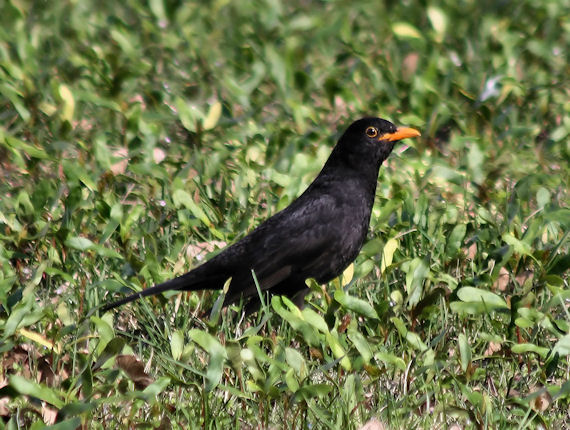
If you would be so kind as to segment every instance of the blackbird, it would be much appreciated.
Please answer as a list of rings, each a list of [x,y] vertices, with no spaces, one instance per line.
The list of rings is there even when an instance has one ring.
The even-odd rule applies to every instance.
[[[398,128],[387,120],[367,116],[352,123],[339,140],[319,174],[302,195],[285,208],[265,221],[245,237],[227,248],[203,264],[183,275],[100,307],[103,312],[137,299],[170,290],[189,291],[222,289],[227,280],[231,278],[223,306],[242,300],[246,305],[246,314],[259,309],[260,299],[253,277],[254,273],[262,292],[272,295],[285,295],[301,307],[309,290],[305,282],[309,278],[314,278],[318,283],[324,284],[339,276],[358,254],[366,237],[375,196],[379,169],[383,161],[388,157],[397,141],[406,138],[421,136],[417,130],[410,128]]]

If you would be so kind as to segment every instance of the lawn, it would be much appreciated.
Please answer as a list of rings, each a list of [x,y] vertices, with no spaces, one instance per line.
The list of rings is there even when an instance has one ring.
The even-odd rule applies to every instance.
[[[113,2],[4,0],[0,8],[0,428],[235,428],[358,429],[375,417],[386,429],[443,428],[564,428],[570,420],[570,1],[313,1],[264,0],[189,2],[162,0]],[[421,130],[422,138],[401,142],[381,168],[368,239],[358,258],[339,279],[324,286],[308,280],[312,290],[302,311],[283,297],[273,297],[257,314],[243,320],[239,304],[207,314],[221,292],[171,293],[138,301],[101,315],[95,307],[182,274],[245,235],[266,218],[291,203],[316,176],[341,133],[353,120],[369,114]]]

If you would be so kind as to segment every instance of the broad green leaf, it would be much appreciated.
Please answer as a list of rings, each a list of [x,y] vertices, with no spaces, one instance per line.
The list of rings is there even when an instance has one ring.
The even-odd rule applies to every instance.
[[[301,312],[304,320],[312,326],[321,332],[325,333],[329,331],[328,327],[323,317],[319,314],[310,308],[305,306]]]
[[[408,331],[408,330],[403,321],[398,317],[391,317],[390,320],[394,325],[398,331],[399,335],[403,337],[405,337]]]
[[[208,333],[204,331],[196,329],[189,330],[189,337],[208,353],[212,355],[217,355],[222,356],[225,360],[227,357],[225,349],[221,344],[218,339],[214,337]]]
[[[111,161],[112,155],[104,136],[98,136],[94,141],[94,155],[100,167],[106,170],[111,169],[112,162]]]
[[[294,349],[287,347],[285,350],[285,355],[287,363],[294,369],[298,376],[301,381],[307,376],[307,367],[303,355]]]
[[[570,355],[570,334],[566,334],[566,335],[559,339],[557,343],[555,344],[553,349],[552,352],[553,354],[558,353],[561,357]]]
[[[570,397],[570,380],[566,380],[568,381],[564,382],[556,394],[555,393],[554,400],[556,400],[562,397],[562,399]]]
[[[379,238],[375,238],[366,242],[363,246],[361,250],[361,255],[365,255],[370,257],[374,257],[380,255],[385,245],[383,241]]]
[[[309,384],[311,385],[306,385],[300,388],[295,394],[295,398],[300,397],[305,400],[309,400],[315,397],[322,397],[326,396],[334,389],[330,386],[325,384]]]
[[[21,394],[36,397],[58,408],[63,407],[64,403],[61,394],[54,390],[34,381],[31,381],[19,375],[13,375],[9,377],[9,382],[11,387]]]
[[[114,250],[98,244],[94,244],[92,248],[97,254],[104,257],[113,258],[123,259],[124,257],[118,252]]]
[[[93,192],[97,190],[97,185],[94,179],[94,173],[89,169],[85,168],[85,166],[75,161],[65,159],[62,163],[67,180],[69,184],[77,185],[79,182]]]
[[[43,277],[45,272],[48,265],[48,261],[43,261],[34,269],[34,273],[32,277],[28,283],[28,285],[32,285],[34,286],[39,285]]]
[[[187,104],[185,100],[179,97],[175,99],[174,105],[178,114],[178,118],[179,118],[182,124],[188,131],[192,132],[196,132],[197,128],[197,123],[203,119],[204,115],[196,106]]]
[[[240,353],[240,358],[246,365],[249,372],[256,381],[263,381],[265,378],[263,371],[259,366],[255,358],[254,352],[249,348],[243,348]]]
[[[183,206],[191,211],[194,216],[202,221],[205,224],[209,226],[210,222],[205,213],[194,201],[189,193],[182,189],[176,189],[172,195],[173,202],[176,207],[179,208]]]
[[[540,187],[537,192],[536,194],[537,204],[539,209],[543,208],[550,202],[551,198],[550,193],[546,188],[542,187]]]
[[[184,347],[184,334],[181,330],[177,330],[172,333],[170,345],[171,349],[171,353],[174,360],[179,360],[182,354]]]
[[[110,324],[107,317],[100,318],[95,316],[91,316],[90,320],[95,326],[98,336],[99,336],[96,354],[100,354],[108,343],[112,340],[115,336],[112,323]],[[107,315],[111,315],[108,312]]]
[[[394,325],[398,331],[399,335],[404,338],[411,346],[420,351],[424,351],[428,349],[427,345],[421,340],[420,336],[413,332],[408,329],[405,324],[399,317],[393,317],[389,319]]]
[[[284,379],[286,384],[290,391],[294,393],[295,392],[299,389],[299,382],[296,377],[295,372],[293,368],[289,368],[285,374]]]
[[[449,236],[447,240],[446,249],[446,253],[449,258],[453,257],[457,254],[461,247],[464,238],[466,233],[466,224],[456,224]]]
[[[406,369],[406,365],[405,361],[401,358],[394,355],[390,353],[384,352],[377,352],[373,355],[376,359],[384,363],[395,366],[398,370],[405,371]]]
[[[369,303],[365,301],[349,295],[341,289],[337,289],[334,293],[334,299],[338,302],[344,307],[356,313],[372,319],[379,319],[377,314],[373,307]]]
[[[533,352],[537,354],[542,358],[546,358],[548,354],[549,350],[548,348],[542,347],[529,343],[524,343],[520,344],[516,344],[511,347],[511,352],[518,354],[522,354],[530,352]]]
[[[531,255],[531,246],[525,242],[517,239],[513,235],[509,233],[505,233],[502,237],[503,241],[509,245],[513,246],[515,252],[522,255]]]
[[[50,430],[76,430],[77,428],[81,428],[81,418],[79,417],[74,417],[66,420],[60,421],[59,421],[55,424],[48,426],[43,427],[43,429]]]
[[[408,343],[417,350],[422,352],[428,349],[427,345],[423,342],[420,336],[414,332],[410,331],[408,331],[405,337]]]
[[[452,312],[457,313],[462,315],[464,314],[479,315],[488,313],[490,307],[481,302],[462,302],[456,301],[450,303],[450,308]]]
[[[490,291],[477,288],[473,287],[463,287],[457,291],[457,295],[460,300],[464,302],[476,303],[480,303],[486,306],[491,310],[498,309],[509,309],[504,299],[494,293]]]
[[[358,278],[363,278],[369,274],[376,267],[375,263],[371,260],[366,260],[356,266],[356,273]]]
[[[363,360],[368,365],[373,355],[372,349],[366,338],[358,329],[354,320],[349,326],[347,331],[348,337],[360,354]]]
[[[544,216],[545,220],[557,222],[566,229],[570,228],[570,208],[557,208],[559,209],[551,210],[545,212]]]
[[[544,279],[546,282],[548,287],[563,287],[565,283],[564,279],[562,277],[555,275],[546,275]],[[557,294],[563,293],[565,291],[561,289],[559,290],[555,290],[552,292],[556,291]]]
[[[120,337],[115,337],[105,345],[105,347],[98,357],[96,362],[93,366],[93,370],[101,368],[108,360],[117,355],[121,352],[125,344],[125,340]]]
[[[3,327],[3,334],[2,338],[5,339],[14,334],[19,327],[26,326],[22,323],[28,314],[29,315],[32,309],[34,301],[33,296],[29,294],[29,296],[16,304],[14,308],[11,312]]]
[[[335,333],[329,332],[325,334],[327,344],[331,350],[335,358],[340,359],[340,363],[343,368],[348,371],[351,370],[352,366],[350,361],[346,355],[346,352],[343,347],[340,343],[338,339],[338,335]]]
[[[273,296],[271,300],[271,304],[276,313],[295,330],[301,333],[303,338],[309,345],[317,347],[320,346],[322,337],[316,328],[303,319],[303,315],[287,297],[283,296]],[[291,311],[284,308],[282,304],[286,304],[290,308],[295,309],[295,311]]]
[[[525,329],[532,327],[536,325],[536,322],[524,317],[520,317],[515,319],[515,325],[518,327]]]
[[[158,21],[160,25],[166,25],[168,21],[167,15],[165,9],[165,2],[162,0],[150,0],[148,4],[149,4],[150,9]]]
[[[200,220],[204,224],[208,227],[210,232],[218,238],[223,240],[223,235],[219,231],[213,227],[212,223],[209,219],[206,214],[194,201],[189,193],[184,190],[179,188],[174,191],[172,195],[173,202],[176,207],[179,208],[183,206],[191,212],[193,216]]]
[[[93,374],[91,366],[87,365],[89,366],[85,366],[84,370],[81,372],[79,380],[80,380],[81,390],[83,395],[88,398],[92,395],[93,389]]]
[[[457,341],[459,349],[461,364],[461,370],[465,373],[471,364],[472,358],[471,348],[465,334],[461,333],[458,337]]]
[[[86,251],[93,248],[96,245],[90,239],[83,237],[71,237],[66,240],[65,243],[66,246],[75,249],[82,251]]]
[[[128,57],[133,57],[137,52],[136,48],[134,44],[134,40],[131,38],[129,33],[122,28],[115,27],[114,29],[112,26],[109,32],[112,38],[120,47],[124,54]]]
[[[408,294],[408,306],[412,308],[418,304],[423,294],[423,283],[429,273],[429,268],[425,259],[417,257],[401,266],[406,274],[406,290]]]
[[[228,359],[228,357],[225,349],[215,337],[204,331],[196,329],[191,329],[188,336],[210,355],[209,365],[206,374],[206,390],[210,391],[220,382],[222,375],[224,361]]]
[[[539,322],[545,318],[545,315],[541,312],[534,308],[522,307],[517,309],[517,315],[521,318],[531,322],[533,325]]]
[[[359,396],[360,392],[359,387],[360,385],[357,381],[356,375],[353,372],[346,377],[341,391],[343,400],[348,410],[354,410],[357,405],[357,401],[359,400]]]
[[[141,399],[151,404],[159,402],[159,394],[163,392],[169,385],[171,382],[171,378],[164,376],[159,378],[154,382],[147,387],[142,391],[136,391],[132,393],[132,397]]]
[[[469,142],[469,149],[467,159],[467,164],[472,175],[474,183],[480,184],[483,179],[483,167],[485,159],[485,155],[480,146],[477,142]]]

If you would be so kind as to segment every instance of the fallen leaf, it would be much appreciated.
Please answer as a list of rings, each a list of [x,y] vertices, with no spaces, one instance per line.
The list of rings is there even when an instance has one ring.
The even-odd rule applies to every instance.
[[[552,402],[552,398],[549,392],[545,388],[541,388],[534,391],[534,393],[539,392],[541,393],[531,400],[530,405],[533,410],[537,412],[543,412],[549,407]]]
[[[55,424],[58,412],[58,410],[50,406],[46,402],[42,402],[42,406],[41,410],[42,412],[42,416],[44,423],[48,425],[52,425]]]
[[[499,275],[497,279],[494,284],[494,288],[504,292],[507,288],[509,281],[509,273],[507,269],[504,268],[506,267],[501,267],[499,271]]]
[[[223,248],[227,246],[227,242],[214,240],[213,241],[198,243],[189,245],[186,251],[186,256],[189,261],[195,259],[199,261],[203,261],[205,257],[205,254],[209,253],[217,249]]]
[[[524,287],[526,283],[530,280],[532,282],[533,277],[534,273],[532,271],[528,270],[524,270],[523,272],[518,274],[515,278],[518,283],[521,287]]]
[[[153,153],[153,159],[156,164],[158,164],[162,162],[166,157],[166,155],[165,151],[160,148],[154,148]]]
[[[477,255],[477,243],[475,242],[473,242],[467,249],[463,249],[465,255],[467,259],[472,260],[474,260],[476,255]]]
[[[112,153],[114,157],[120,160],[111,165],[111,170],[114,175],[124,174],[128,165],[128,150],[125,148],[119,148]]]
[[[361,427],[360,426],[359,430],[386,430],[387,426],[376,418],[373,418],[367,422]]]
[[[140,390],[144,389],[151,384],[154,380],[145,372],[144,365],[138,358],[133,355],[118,355],[115,360],[118,367],[122,369],[135,384],[135,387]]]
[[[494,353],[501,350],[502,346],[500,343],[494,342],[489,342],[489,344],[487,348],[484,353],[484,356],[489,356],[494,355]]]

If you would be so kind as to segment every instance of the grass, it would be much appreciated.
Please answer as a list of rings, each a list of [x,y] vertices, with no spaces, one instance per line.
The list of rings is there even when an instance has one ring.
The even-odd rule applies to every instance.
[[[0,244],[0,414],[2,427],[38,429],[54,424],[59,428],[359,428],[374,416],[390,428],[562,428],[569,421],[570,377],[569,252],[570,94],[568,88],[570,40],[569,2],[416,2],[222,2],[128,1],[121,3],[6,1],[0,5]],[[102,316],[88,312],[99,304],[183,273],[294,200],[317,174],[339,134],[356,117],[373,114],[422,130],[422,139],[399,147],[381,169],[369,240],[343,278],[323,288],[315,284],[303,311],[277,296],[254,318],[240,322],[240,306],[202,318],[219,293],[170,294],[134,303]]]

